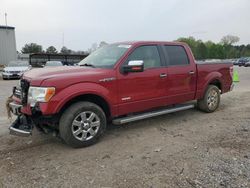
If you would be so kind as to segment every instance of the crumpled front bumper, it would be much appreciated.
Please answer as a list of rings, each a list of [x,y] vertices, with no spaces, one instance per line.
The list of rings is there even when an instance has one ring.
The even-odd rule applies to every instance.
[[[30,117],[26,115],[21,113],[21,111],[22,105],[18,104],[14,102],[11,102],[9,105],[11,112],[15,115],[17,115],[17,119],[13,122],[9,128],[10,132],[10,134],[18,136],[22,136],[25,137],[32,135],[33,123]]]

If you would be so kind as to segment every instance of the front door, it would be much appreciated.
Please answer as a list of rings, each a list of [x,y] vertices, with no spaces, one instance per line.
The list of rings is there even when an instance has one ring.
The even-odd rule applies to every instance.
[[[119,104],[118,109],[120,115],[129,113],[134,112],[138,112],[147,110],[151,108],[162,106],[166,105],[166,88],[164,87],[167,77],[167,70],[162,61],[160,57],[158,47],[155,45],[139,46],[130,54],[128,58],[122,65],[126,64],[130,61],[135,60],[143,60],[144,64],[144,71],[142,72],[127,73],[125,74],[118,72],[118,84]]]

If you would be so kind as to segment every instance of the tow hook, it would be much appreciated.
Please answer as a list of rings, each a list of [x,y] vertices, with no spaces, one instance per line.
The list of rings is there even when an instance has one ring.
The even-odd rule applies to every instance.
[[[24,115],[19,115],[17,118],[12,124],[9,128],[10,132],[10,134],[18,136],[27,137],[32,135],[32,131],[33,127],[32,121],[27,117]]]

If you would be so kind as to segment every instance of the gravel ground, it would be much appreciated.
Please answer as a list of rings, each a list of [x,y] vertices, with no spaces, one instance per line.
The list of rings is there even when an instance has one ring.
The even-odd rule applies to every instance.
[[[0,114],[0,187],[134,187],[234,187],[250,187],[250,101],[250,68],[238,68],[241,82],[236,86],[234,91],[222,96],[221,105],[216,113],[208,114],[200,112],[195,109],[161,116],[121,126],[110,125],[104,137],[95,145],[87,148],[73,149],[63,144],[60,140],[49,135],[44,135],[36,132],[32,137],[22,138],[9,135],[7,130],[9,123],[5,115],[4,107],[5,99],[11,91],[11,87],[18,81],[0,81],[0,98],[1,103]]]

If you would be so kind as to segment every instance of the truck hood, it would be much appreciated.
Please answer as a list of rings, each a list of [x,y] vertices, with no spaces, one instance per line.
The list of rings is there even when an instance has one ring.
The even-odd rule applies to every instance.
[[[61,67],[40,68],[36,68],[31,70],[24,73],[23,78],[29,81],[30,81],[31,85],[36,86],[41,86],[41,84],[45,82],[46,84],[44,85],[54,85],[58,83],[58,82],[62,83],[66,86],[67,85],[74,84],[78,82],[82,82],[87,81],[96,82],[98,78],[102,78],[102,75],[106,75],[107,72],[110,72],[110,70],[89,67],[71,66],[63,66]]]

